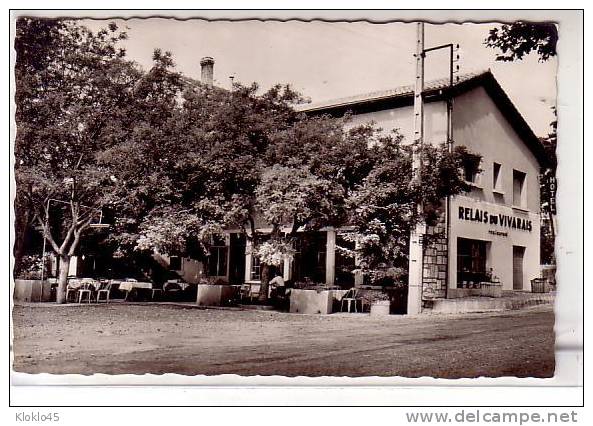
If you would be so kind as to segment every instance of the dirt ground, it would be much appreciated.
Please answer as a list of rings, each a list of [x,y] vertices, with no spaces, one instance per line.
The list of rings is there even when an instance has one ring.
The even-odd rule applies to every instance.
[[[216,375],[221,374],[305,376],[427,376],[449,378],[488,376],[551,377],[554,371],[554,314],[551,306],[499,313],[409,317],[395,316],[372,318],[366,314],[303,315],[264,311],[207,310],[167,305],[55,305],[29,304],[15,306],[13,311],[14,369],[19,372],[36,373],[122,374],[167,373]]]

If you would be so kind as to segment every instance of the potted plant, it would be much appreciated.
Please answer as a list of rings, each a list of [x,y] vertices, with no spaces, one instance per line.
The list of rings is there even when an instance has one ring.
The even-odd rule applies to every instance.
[[[485,280],[481,284],[481,295],[487,297],[493,297],[497,298],[502,297],[502,285],[500,281],[496,275],[495,276],[491,267],[490,271],[485,274]]]
[[[390,314],[390,308],[391,302],[390,298],[388,294],[384,292],[380,292],[373,296],[370,306],[370,316],[382,316]]]

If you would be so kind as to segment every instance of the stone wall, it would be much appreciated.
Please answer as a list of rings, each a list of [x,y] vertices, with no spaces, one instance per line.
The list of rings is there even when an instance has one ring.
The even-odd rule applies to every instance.
[[[424,239],[423,268],[423,277],[422,300],[430,300],[438,298],[445,298],[447,290],[448,256],[445,215],[441,214],[437,223],[435,226],[427,226],[426,235]]]

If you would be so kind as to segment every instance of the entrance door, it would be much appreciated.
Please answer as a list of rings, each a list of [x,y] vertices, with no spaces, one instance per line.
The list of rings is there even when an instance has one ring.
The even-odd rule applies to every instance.
[[[517,246],[513,246],[513,290],[523,290],[523,262],[525,247]]]
[[[235,233],[231,233],[230,236],[229,271],[229,283],[236,284],[243,283],[245,278],[245,261],[246,239],[243,234]]]

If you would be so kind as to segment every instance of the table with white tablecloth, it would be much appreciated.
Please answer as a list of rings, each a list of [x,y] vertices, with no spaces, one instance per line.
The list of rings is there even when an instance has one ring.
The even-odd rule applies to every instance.
[[[134,300],[137,296],[139,290],[150,290],[153,288],[153,284],[150,282],[128,281],[120,281],[118,288],[120,292],[125,292],[125,300],[130,300],[130,296]]]
[[[147,282],[127,281],[121,281],[119,285],[119,290],[122,291],[128,291],[128,292],[134,289],[152,289],[153,285],[151,282]]]

